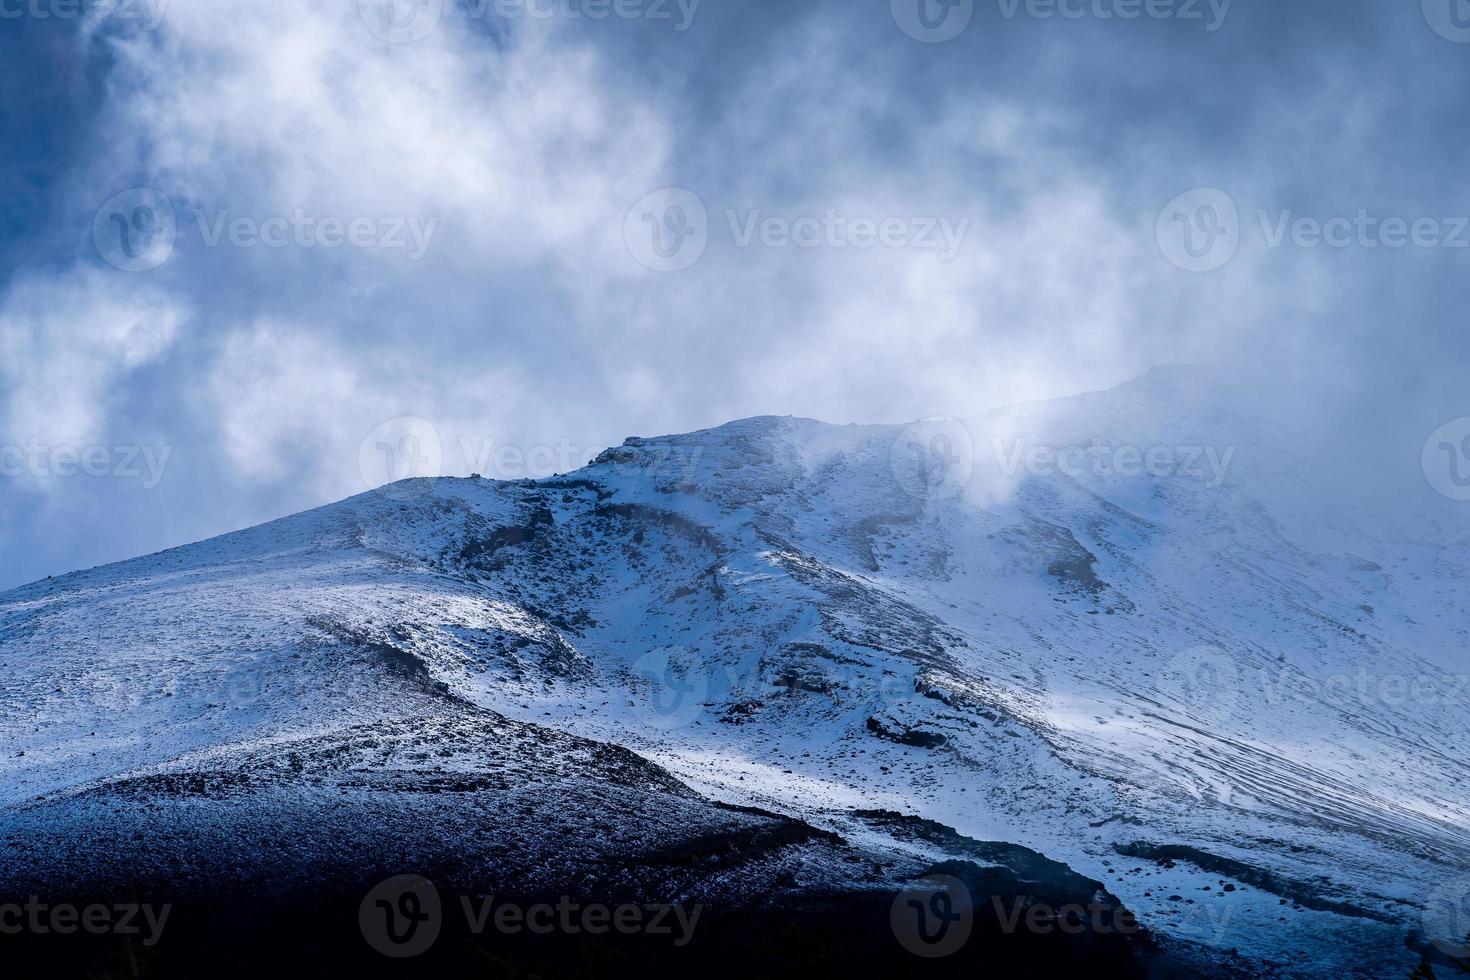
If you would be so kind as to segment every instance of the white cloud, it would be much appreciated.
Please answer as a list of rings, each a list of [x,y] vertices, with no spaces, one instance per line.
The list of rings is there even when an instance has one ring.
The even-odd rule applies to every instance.
[[[171,296],[136,277],[78,268],[51,278],[24,278],[13,284],[0,302],[0,386],[7,394],[3,416],[6,436],[17,446],[33,440],[45,447],[85,447],[112,436],[106,413],[131,373],[162,356],[174,343],[189,309]]]
[[[417,44],[382,43],[363,26],[355,3],[262,5],[252,0],[202,0],[172,9],[156,47],[128,46],[114,83],[116,121],[152,179],[196,208],[262,218],[305,209],[309,214],[344,218],[409,215],[439,219],[461,256],[440,256],[435,269],[465,276],[476,262],[549,259],[572,279],[622,246],[617,231],[630,194],[655,180],[667,151],[666,126],[634,91],[610,88],[591,49],[552,43],[546,26],[531,20],[504,47],[449,21]],[[371,251],[355,256],[363,276],[376,275]]]
[[[221,348],[209,375],[201,380],[196,397],[209,405],[231,471],[248,483],[284,482],[296,493],[309,492],[318,499],[336,499],[378,486],[380,473],[362,471],[361,456],[364,442],[384,424],[408,417],[430,421],[434,430],[425,437],[437,441],[435,471],[416,475],[468,475],[488,444],[524,445],[512,433],[538,431],[534,420],[526,417],[526,388],[512,371],[487,371],[473,376],[420,358],[404,357],[399,349],[344,342],[302,324],[265,320],[231,330]]]
[[[332,343],[267,322],[232,334],[223,345],[207,384],[207,397],[214,399],[225,451],[236,472],[247,480],[273,480],[287,478],[302,460],[330,459],[336,431],[363,406],[354,396],[363,383],[356,369]],[[297,474],[301,477],[317,477],[322,474]]]

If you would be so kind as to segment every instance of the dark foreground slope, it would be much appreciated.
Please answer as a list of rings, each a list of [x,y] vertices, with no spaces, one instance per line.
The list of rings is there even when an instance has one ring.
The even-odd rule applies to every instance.
[[[1161,947],[1102,886],[1024,847],[972,841],[929,821],[876,810],[833,815],[849,836],[777,814],[711,802],[636,755],[466,707],[458,718],[406,718],[273,745],[267,752],[227,753],[43,798],[7,813],[0,827],[0,900],[42,927],[0,939],[8,963],[62,976],[104,977],[230,975],[314,976],[345,970],[359,976],[453,975],[540,976],[828,975],[837,970],[900,976],[959,976],[1000,969],[1011,976],[1204,976],[1202,962],[1188,946]],[[111,935],[90,935],[66,914],[98,907],[110,911]]]

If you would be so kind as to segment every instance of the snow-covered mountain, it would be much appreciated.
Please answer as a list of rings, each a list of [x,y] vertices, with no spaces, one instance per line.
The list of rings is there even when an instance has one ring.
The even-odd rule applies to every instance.
[[[648,856],[718,842],[729,860],[657,873],[669,888],[716,902],[834,887],[888,893],[935,862],[960,859],[1017,871],[1020,893],[1041,887],[1024,866],[1039,860],[1077,895],[1096,890],[1135,913],[1164,950],[1206,952],[1218,970],[1281,976],[1407,976],[1417,962],[1428,908],[1470,873],[1470,691],[1465,684],[1470,533],[1451,508],[1426,512],[1327,480],[1293,441],[1189,370],[1163,370],[1111,391],[918,426],[838,426],[787,418],[757,418],[690,435],[630,440],[573,475],[513,484],[472,478],[409,481],[245,532],[9,592],[0,606],[0,893],[121,880],[310,889],[317,877],[423,869],[468,879],[493,866],[528,889],[648,885]]]

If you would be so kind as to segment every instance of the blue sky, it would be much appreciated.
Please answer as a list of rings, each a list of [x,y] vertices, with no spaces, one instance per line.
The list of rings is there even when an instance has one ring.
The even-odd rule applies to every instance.
[[[1465,390],[1470,194],[1465,181],[1470,3],[1318,0],[986,2],[918,8],[920,0],[625,0],[602,19],[570,0],[398,3],[349,0],[281,5],[233,0],[136,0],[124,13],[78,18],[53,0],[14,0],[0,9],[0,588],[183,543],[354,494],[384,478],[383,445],[437,472],[511,477],[562,469],[627,436],[691,430],[754,414],[797,414],[838,422],[902,421],[1111,386],[1161,363],[1192,362],[1240,380],[1371,475],[1417,464],[1425,437],[1446,419],[1470,415]]]

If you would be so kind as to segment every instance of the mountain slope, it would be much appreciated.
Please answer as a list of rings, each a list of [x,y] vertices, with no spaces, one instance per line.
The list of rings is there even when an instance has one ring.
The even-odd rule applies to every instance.
[[[646,810],[682,814],[674,822],[616,821],[623,856],[636,827],[665,844],[681,823],[717,829],[738,804],[875,854],[911,847],[877,812],[922,816],[971,839],[1030,847],[1101,883],[1162,940],[1239,952],[1259,974],[1380,976],[1416,961],[1405,947],[1429,895],[1470,868],[1470,698],[1465,689],[1465,529],[1388,516],[1380,505],[1313,488],[1311,466],[1188,372],[1174,371],[1105,392],[958,421],[866,428],[767,417],[678,437],[631,441],[569,477],[513,484],[451,479],[403,483],[257,529],[0,595],[1,742],[0,879],[19,888],[43,872],[90,875],[98,852],[78,849],[73,867],[14,841],[46,839],[45,827],[110,826],[89,801],[139,798],[179,811],[179,834],[258,811],[260,820],[322,792],[366,794],[385,807],[428,780],[472,778],[475,792],[513,793],[554,769],[552,797],[589,819],[607,785]],[[756,856],[728,894],[762,892],[781,874]],[[861,887],[839,859],[808,858],[826,886]],[[554,832],[522,849],[552,859],[566,836]],[[202,815],[245,782],[252,803]],[[510,746],[486,757],[482,739]]]

